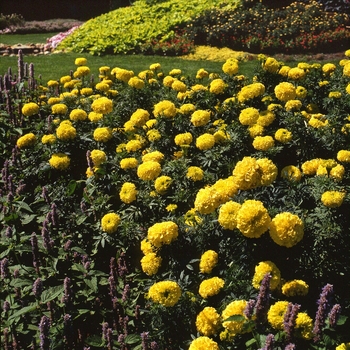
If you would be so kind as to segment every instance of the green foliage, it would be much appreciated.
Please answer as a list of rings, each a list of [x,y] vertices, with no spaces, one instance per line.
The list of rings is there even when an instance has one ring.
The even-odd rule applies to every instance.
[[[204,10],[218,6],[224,3],[234,7],[237,2],[236,0],[226,1],[218,0],[205,2],[201,1],[191,1],[178,0],[174,1],[158,2],[151,6],[145,1],[136,1],[132,6],[115,10],[88,21],[80,28],[62,42],[58,49],[71,50],[78,52],[88,52],[95,55],[111,53],[129,53],[139,49],[142,44],[154,39],[165,41],[174,37],[174,27],[188,20],[193,16]]]

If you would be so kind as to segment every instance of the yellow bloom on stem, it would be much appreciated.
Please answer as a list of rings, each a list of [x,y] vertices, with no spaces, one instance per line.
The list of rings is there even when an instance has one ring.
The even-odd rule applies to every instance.
[[[68,109],[68,108],[65,104],[61,103],[57,103],[57,104],[52,105],[51,110],[53,114],[62,114],[62,115],[67,113]]]
[[[93,112],[93,111],[88,114],[88,119],[92,122],[96,123],[97,122],[103,118],[103,114],[101,113]]]
[[[128,85],[132,87],[132,88],[139,89],[143,89],[145,84],[144,80],[143,80],[138,77],[131,77],[128,81]]]
[[[136,168],[138,167],[138,160],[136,158],[132,157],[130,158],[125,158],[120,161],[120,167],[124,170]]]
[[[281,171],[281,177],[289,181],[295,182],[299,182],[301,179],[301,175],[302,177],[301,171],[296,166],[290,165],[289,166],[285,166]]]
[[[237,74],[239,69],[238,62],[238,60],[234,59],[230,58],[232,59],[227,59],[225,63],[223,64],[222,69],[224,73],[229,75],[231,76]]]
[[[268,321],[273,328],[277,330],[284,330],[284,316],[287,310],[287,309],[289,302],[287,301],[279,301],[270,306],[267,316]]]
[[[201,68],[197,71],[196,75],[196,79],[201,79],[205,78],[209,76],[209,74],[205,69]]]
[[[304,78],[306,74],[305,70],[299,67],[294,67],[290,69],[288,73],[288,78],[294,80],[294,81],[303,79]]]
[[[28,148],[34,146],[36,142],[36,136],[32,133],[28,133],[24,135],[20,137],[19,137],[16,143],[17,147],[20,149]]]
[[[39,107],[36,103],[32,102],[30,102],[25,104],[24,104],[22,108],[22,114],[25,116],[29,117],[35,115],[39,113]]]
[[[238,212],[242,205],[238,203],[233,201],[228,201],[221,206],[219,210],[218,222],[224,229],[233,230],[237,227],[237,216]]]
[[[259,113],[259,117],[256,123],[261,126],[266,127],[273,123],[273,122],[275,119],[275,115],[273,112],[273,111],[268,110],[264,110]]]
[[[157,192],[157,193],[161,194],[165,194],[171,185],[172,183],[172,178],[168,176],[161,176],[157,178],[156,177],[155,183],[154,185]]]
[[[164,221],[166,222],[157,223],[153,225],[148,229],[148,233],[147,238],[150,243],[154,246],[158,248],[165,244],[165,245],[169,245],[172,241],[176,240],[178,236],[178,225],[175,223],[171,221]]]
[[[65,170],[69,167],[70,163],[70,159],[69,156],[63,153],[54,153],[49,160],[49,162],[50,166],[58,170]]]
[[[335,71],[336,67],[336,65],[332,63],[327,63],[322,66],[322,72],[326,74],[327,75],[329,75]]]
[[[196,147],[201,150],[207,150],[212,148],[215,144],[215,139],[214,135],[207,133],[200,135],[196,140]]]
[[[182,105],[181,105],[179,109],[179,111],[181,114],[188,115],[194,112],[196,109],[195,105],[194,105],[190,103],[186,103]]]
[[[143,163],[138,166],[137,170],[137,174],[139,178],[146,181],[147,180],[155,180],[159,175],[161,171],[161,166],[158,162],[150,160]]]
[[[199,287],[199,294],[200,294],[202,298],[207,299],[207,298],[218,294],[224,286],[225,283],[224,280],[218,277],[212,277],[212,278],[202,281]]]
[[[337,156],[337,160],[341,162],[346,162],[346,163],[350,162],[350,151],[348,150],[340,150],[339,152],[338,150]]]
[[[275,139],[280,142],[283,143],[287,143],[292,140],[292,133],[286,129],[282,128],[279,128],[275,133]]]
[[[153,113],[155,117],[159,117],[172,118],[176,116],[177,110],[174,103],[170,101],[166,100],[163,100],[154,105],[154,108]]]
[[[137,192],[135,184],[129,182],[125,182],[122,186],[121,190],[120,190],[119,194],[121,201],[127,204],[129,204],[136,200]]]
[[[93,162],[94,166],[98,167],[102,164],[106,162],[107,156],[106,158],[106,154],[104,151],[98,150],[97,151],[96,149],[91,151],[91,155],[90,155]]]
[[[268,136],[256,136],[254,139],[252,144],[255,149],[261,151],[266,151],[273,147],[274,147],[274,140],[272,136],[266,135]]]
[[[119,215],[115,213],[109,213],[105,215],[104,215],[101,220],[101,226],[103,231],[109,234],[116,232],[121,220]]]
[[[227,84],[221,79],[215,79],[210,82],[210,84],[209,91],[214,94],[222,94],[225,90],[227,86]]]
[[[193,139],[193,137],[191,133],[188,132],[186,133],[177,134],[174,139],[176,145],[180,146],[185,145],[190,145],[192,143]]]
[[[258,120],[260,115],[258,110],[256,108],[252,107],[249,107],[244,109],[240,112],[239,119],[240,123],[243,125],[251,126],[257,123]]]
[[[65,141],[71,140],[75,138],[77,133],[76,134],[76,130],[71,124],[64,121],[60,123],[60,124],[56,130],[56,134],[58,139]]]
[[[284,212],[276,215],[272,220],[270,226],[270,236],[275,243],[281,246],[288,247],[288,248],[292,247],[302,240],[304,233],[304,226],[303,221],[296,215],[288,212]]]
[[[204,175],[204,173],[202,169],[196,166],[192,166],[188,168],[186,175],[187,178],[195,182],[196,181],[200,181],[203,179]]]
[[[331,168],[329,175],[332,178],[337,181],[341,181],[342,180],[345,173],[345,169],[343,165],[339,164],[337,164],[337,165]]]
[[[112,131],[112,129],[108,127],[101,127],[95,129],[93,135],[94,140],[98,142],[106,142],[110,140],[113,136]]]
[[[180,298],[182,293],[180,286],[176,282],[172,281],[161,281],[156,283],[151,286],[148,292],[148,298],[152,299],[153,302],[158,303],[166,307],[172,307],[176,305]]]
[[[92,110],[97,113],[106,114],[111,113],[113,109],[113,101],[109,99],[106,97],[100,97],[93,101],[92,105],[91,106]]]
[[[271,220],[267,210],[264,206],[262,202],[257,200],[246,200],[241,206],[238,211],[236,219],[237,219],[237,227],[242,234],[246,237],[251,238],[258,238],[264,233],[268,230]]]
[[[221,203],[221,197],[217,190],[211,186],[209,186],[199,190],[196,196],[194,205],[196,210],[201,214],[209,214],[215,211],[216,207],[217,209]]]
[[[322,203],[327,207],[334,208],[340,207],[342,204],[346,194],[345,192],[333,191],[327,191],[322,194],[321,199]]]
[[[221,322],[221,318],[215,308],[211,307],[206,307],[197,315],[196,320],[196,327],[197,331],[206,336],[211,336],[216,334],[219,329],[221,325],[220,320]],[[211,347],[209,348],[204,348],[206,349],[214,349]]]
[[[235,300],[229,304],[225,308],[222,313],[223,327],[228,331],[230,339],[238,334],[242,334],[250,331],[249,329],[245,329],[244,325],[246,320],[244,313],[244,311],[247,305],[247,300]],[[244,319],[240,320],[228,321],[224,321],[234,315],[244,316]]]
[[[346,343],[343,343],[337,346],[335,350],[350,350],[350,342]]]
[[[270,261],[262,261],[262,262],[255,266],[255,272],[253,277],[252,284],[254,288],[259,289],[261,285],[262,280],[264,279],[265,275],[269,273],[271,275],[270,284],[270,289],[272,290],[276,289],[279,285],[281,280],[281,275],[280,271],[274,263]]]
[[[215,341],[210,338],[206,336],[202,336],[193,340],[190,345],[188,350],[202,350],[206,349],[215,350],[219,350],[219,346],[218,345]]]
[[[142,271],[149,276],[153,276],[157,273],[162,262],[162,258],[157,256],[156,253],[152,252],[147,254],[141,259],[141,263]]]
[[[87,59],[85,58],[76,58],[75,61],[75,65],[80,66],[85,66],[87,63]]]
[[[51,145],[55,143],[57,139],[56,139],[55,135],[51,134],[47,135],[43,135],[41,141],[43,144],[47,144]]]
[[[80,109],[73,109],[70,113],[70,120],[75,121],[82,121],[87,119],[87,114],[84,110]]]
[[[296,89],[293,84],[292,84],[288,82],[280,82],[274,89],[274,90],[276,98],[280,100],[281,101],[286,102],[290,100],[294,100],[296,96]]]
[[[258,82],[244,86],[237,94],[238,101],[242,103],[246,102],[246,101],[260,96],[264,94],[265,92],[265,86],[261,83]]]
[[[200,272],[208,274],[212,272],[213,268],[214,268],[218,261],[218,254],[213,250],[207,250],[202,254],[199,265]]]
[[[197,110],[193,112],[191,118],[191,123],[196,127],[203,126],[207,124],[210,120],[211,114],[211,112],[207,110]]]
[[[314,336],[313,333],[313,322],[312,318],[305,313],[300,311],[297,315],[295,327],[297,331],[299,331],[301,335],[304,339],[310,340]]]
[[[299,295],[303,296],[307,295],[307,294],[309,290],[309,286],[305,281],[296,279],[294,280],[285,282],[282,287],[282,293],[288,297],[291,297]]]
[[[266,71],[272,73],[277,73],[280,67],[280,66],[279,62],[275,59],[271,57],[268,57],[265,62],[262,63],[262,68]]]

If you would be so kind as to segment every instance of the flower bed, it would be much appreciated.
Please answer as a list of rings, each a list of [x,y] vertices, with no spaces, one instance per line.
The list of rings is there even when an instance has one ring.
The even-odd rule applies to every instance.
[[[346,56],[338,65],[303,63],[290,67],[272,58],[260,55],[255,79],[251,81],[239,74],[239,62],[232,58],[225,62],[219,76],[200,69],[195,76],[183,77],[180,68],[165,73],[157,62],[137,73],[118,67],[100,66],[98,78],[92,74],[85,58],[77,58],[71,74],[49,81],[46,87],[37,85],[32,64],[27,71],[20,52],[16,82],[7,73],[1,81],[0,104],[2,176],[1,185],[1,236],[0,245],[2,318],[1,341],[5,348],[78,349],[93,348],[120,349],[259,349],[297,348],[302,349],[344,349],[349,341],[346,324],[349,313],[349,291],[350,127],[350,63]]]

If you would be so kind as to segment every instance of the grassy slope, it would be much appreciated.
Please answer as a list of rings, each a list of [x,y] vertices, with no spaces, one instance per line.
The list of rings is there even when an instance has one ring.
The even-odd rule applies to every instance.
[[[46,43],[47,39],[48,39],[57,34],[59,33],[57,32],[52,32],[48,33],[44,33],[26,34],[0,34],[0,46],[1,44],[8,45],[15,45],[19,43],[24,44],[30,44],[35,43],[33,44],[42,43]]]

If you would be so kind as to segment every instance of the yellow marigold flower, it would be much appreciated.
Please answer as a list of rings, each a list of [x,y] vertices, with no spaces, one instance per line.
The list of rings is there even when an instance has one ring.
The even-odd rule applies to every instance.
[[[227,86],[227,84],[221,79],[215,79],[210,82],[210,84],[209,91],[214,94],[222,94],[225,90]]]
[[[249,133],[251,138],[255,138],[257,136],[262,136],[264,132],[264,128],[263,126],[258,124],[254,124],[248,128]]]
[[[276,140],[282,143],[287,143],[292,140],[292,133],[286,129],[282,128],[281,128],[277,130],[274,136]]]
[[[196,79],[201,79],[205,78],[209,76],[209,74],[205,69],[201,68],[197,71],[196,75]]]
[[[346,150],[340,150],[339,152],[338,150],[337,156],[337,160],[341,162],[350,162],[350,151]]]
[[[171,185],[172,183],[172,178],[168,176],[159,176],[155,181],[154,185],[157,192],[157,193],[161,194],[165,194]]]
[[[259,117],[256,123],[261,126],[266,127],[273,123],[273,122],[275,119],[275,115],[273,112],[273,111],[268,110],[264,110],[259,113]]]
[[[341,181],[342,180],[345,173],[345,169],[343,165],[339,164],[338,164],[330,170],[329,176],[332,178],[337,181]]]
[[[80,78],[84,76],[86,76],[90,74],[90,68],[86,66],[79,66],[73,74],[74,77],[76,78]]]
[[[197,215],[196,214],[197,212],[195,208],[193,208],[191,209],[185,213],[184,218],[185,224],[188,226],[194,227],[197,225],[202,223],[202,219]]]
[[[219,329],[221,325],[221,318],[215,308],[211,307],[206,307],[197,315],[196,320],[196,325],[197,331],[206,336],[211,336],[216,334]],[[209,347],[201,347],[197,349],[213,349],[212,345]]]
[[[120,161],[120,166],[123,170],[137,168],[138,166],[138,162],[136,158],[125,158]]]
[[[102,82],[97,83],[95,86],[96,89],[100,91],[107,92],[109,89],[110,91],[110,85],[102,81]]]
[[[279,69],[278,74],[282,75],[284,77],[288,77],[288,74],[291,69],[291,67],[289,66],[283,65],[285,66],[283,66]]]
[[[262,63],[262,68],[266,71],[267,71],[271,73],[277,73],[278,69],[279,71],[280,66],[279,62],[275,59],[270,57],[268,57],[265,62]]]
[[[229,75],[231,76],[237,74],[239,69],[238,62],[238,60],[234,59],[230,58],[232,59],[227,59],[225,63],[223,64],[222,69],[224,73]]]
[[[247,317],[244,315],[244,311],[247,305],[247,301],[243,300],[235,300],[226,306],[222,313],[223,327],[228,331],[230,338],[234,337],[238,334],[242,334],[250,331],[250,329],[245,329],[244,325]],[[232,321],[225,321],[225,320],[234,315],[238,315],[246,317],[242,320]]]
[[[328,96],[329,98],[333,98],[336,99],[341,98],[342,95],[341,92],[337,91],[331,91]]]
[[[47,102],[49,105],[53,105],[58,103],[62,101],[62,98],[56,97],[50,97]]]
[[[193,139],[192,134],[188,132],[186,133],[182,133],[175,136],[174,140],[176,145],[181,146],[186,145],[190,145],[192,143]]]
[[[163,80],[163,84],[166,88],[167,87],[171,88],[173,83],[175,80],[175,78],[171,76],[166,76],[166,78],[165,76]]]
[[[301,171],[296,166],[290,165],[289,166],[285,166],[281,171],[281,177],[289,181],[295,182],[299,182],[301,179],[301,175],[302,177]]]
[[[288,247],[288,248],[292,247],[302,240],[304,233],[304,226],[303,221],[296,215],[288,212],[284,212],[276,215],[272,220],[270,226],[270,236],[275,243],[281,246]]]
[[[97,151],[96,149],[91,151],[91,158],[94,165],[94,166],[98,167],[102,164],[106,162],[107,156],[106,158],[106,154],[104,151],[98,150]]]
[[[215,132],[213,136],[214,136],[215,142],[216,143],[222,143],[230,138],[229,134],[228,134],[223,130],[217,130],[219,131]]]
[[[329,84],[329,81],[321,81],[318,83],[320,87],[325,86]]]
[[[248,100],[255,98],[264,94],[265,92],[265,86],[261,83],[258,82],[244,86],[238,93],[237,96],[239,102],[243,103],[247,101]]]
[[[196,166],[190,166],[187,171],[186,176],[189,179],[195,182],[197,181],[201,181],[203,179],[204,175],[204,173],[202,169]]]
[[[140,79],[141,78],[134,76],[136,77],[131,77],[128,81],[128,85],[136,89],[140,89],[144,88],[145,83],[144,80]]]
[[[321,199],[322,203],[326,206],[332,208],[340,207],[342,204],[346,194],[345,192],[333,191],[327,191],[322,194]]]
[[[200,271],[202,273],[210,274],[217,263],[218,261],[218,255],[215,251],[211,250],[208,250],[202,254],[199,265]]]
[[[100,97],[93,101],[92,105],[91,106],[92,110],[97,113],[106,114],[111,113],[113,109],[113,101],[109,99],[106,97]]]
[[[255,149],[261,151],[266,151],[270,149],[272,147],[274,147],[274,141],[273,137],[268,135],[269,136],[256,136],[254,139],[252,144]]]
[[[199,136],[196,140],[196,147],[201,150],[207,150],[212,148],[215,144],[215,138],[212,134],[206,133],[204,134]]]
[[[237,216],[238,212],[242,205],[238,203],[233,201],[228,201],[221,206],[219,210],[218,222],[224,229],[233,230],[237,227]]]
[[[177,224],[171,221],[164,221],[166,222],[157,223],[153,225],[148,229],[148,233],[147,238],[150,243],[154,246],[158,248],[162,246],[163,245],[168,245],[172,242],[177,239],[178,235],[178,228]]]
[[[166,118],[172,118],[176,115],[177,111],[177,110],[173,102],[166,100],[164,100],[154,105],[154,108],[153,113],[155,117],[159,117],[162,116]]]
[[[125,83],[127,83],[131,77],[132,78],[134,76],[134,72],[133,71],[119,68],[114,68],[111,72],[111,74],[115,74],[116,79],[117,79],[124,82]]]
[[[267,316],[268,321],[273,328],[279,330],[284,330],[284,316],[287,310],[287,309],[289,302],[287,301],[279,301],[270,306]]]
[[[226,202],[232,197],[237,194],[238,190],[238,186],[235,181],[233,177],[234,176],[231,176],[225,179],[218,179],[212,186],[212,190],[216,191],[217,197],[217,201],[219,205],[224,203]]]
[[[196,210],[201,214],[209,214],[215,211],[216,207],[217,209],[221,203],[221,197],[217,190],[211,186],[209,186],[199,190],[196,196],[194,205]]]
[[[346,343],[343,343],[337,346],[335,350],[350,350],[350,342]]]
[[[71,81],[72,79],[70,75],[67,75],[60,78],[60,83],[63,84],[64,84]]]
[[[296,280],[289,281],[283,284],[282,289],[282,293],[288,297],[291,297],[299,295],[304,296],[308,294],[309,289],[309,285],[304,281],[295,279]]]
[[[306,97],[307,95],[307,89],[301,86],[298,86],[296,89],[296,96],[297,98],[301,98],[301,99]]]
[[[55,143],[56,142],[56,138],[55,135],[50,134],[48,135],[43,135],[42,139],[41,140],[42,143],[45,144],[49,144],[51,145]]]
[[[177,304],[181,296],[181,288],[176,282],[172,281],[161,281],[156,283],[151,286],[148,292],[148,298],[152,299],[153,302],[158,303],[166,307],[171,307]]]
[[[312,116],[307,124],[315,128],[319,128],[326,127],[328,125],[328,121],[327,119],[323,120],[319,119],[318,117]]]
[[[256,159],[251,157],[244,157],[241,161],[237,162],[237,163],[232,173],[234,180],[240,190],[246,190],[254,188],[260,185],[261,176],[260,173],[260,168],[258,164]]]
[[[268,186],[273,182],[274,182],[277,177],[278,173],[278,169],[277,167],[270,159],[266,158],[261,158],[256,160],[256,162],[260,169],[260,177],[261,175],[260,182],[260,186]]]
[[[168,206],[167,204],[166,210],[171,213],[175,212],[178,207],[176,204],[169,204]]]
[[[181,75],[182,73],[183,72],[179,69],[172,69],[169,73],[170,77],[171,76]]]
[[[194,105],[190,103],[186,103],[184,104],[179,108],[179,112],[182,114],[187,115],[192,114],[196,109],[195,105]]]
[[[24,104],[22,108],[22,114],[25,116],[29,117],[35,115],[39,113],[39,107],[36,103],[32,102],[30,102],[25,104]]]
[[[74,139],[76,136],[76,129],[69,123],[61,122],[56,131],[57,138],[61,140],[66,141]]]
[[[291,68],[288,73],[288,78],[294,80],[294,81],[303,79],[305,76],[306,75],[305,70],[298,67],[293,67],[295,68]]]
[[[143,254],[146,255],[150,253],[153,253],[154,251],[152,244],[146,239],[143,239],[140,244],[140,248]]]
[[[81,95],[88,96],[92,95],[93,93],[93,89],[91,88],[82,88],[80,91]]]
[[[104,215],[101,220],[101,226],[103,231],[109,234],[116,232],[121,220],[119,215],[115,213],[109,213],[105,215]]]
[[[131,115],[130,120],[135,126],[140,127],[141,127],[146,124],[146,123],[149,119],[150,115],[148,111],[143,109],[138,109]]]
[[[158,63],[154,63],[150,65],[149,69],[153,71],[159,70],[161,69],[161,65]]]
[[[332,63],[327,63],[322,66],[322,72],[326,74],[327,75],[329,75],[335,71],[336,67],[336,65]]]
[[[112,129],[108,127],[101,127],[95,129],[93,135],[94,140],[98,142],[106,142],[110,140],[113,136],[112,131]]]
[[[192,86],[191,89],[193,92],[204,91],[208,90],[209,89],[205,86],[201,84],[196,84]]]
[[[296,89],[293,84],[292,84],[288,82],[280,82],[274,89],[275,95],[278,100],[285,102],[295,99],[296,95]]]
[[[315,175],[320,164],[320,162],[321,160],[317,158],[318,159],[314,159],[307,161],[304,162],[301,167],[304,174],[307,175]]]
[[[56,80],[50,80],[47,82],[47,86],[50,87],[55,87],[59,85],[59,82]]]
[[[171,86],[171,87],[174,91],[181,92],[186,92],[187,88],[186,84],[181,81],[177,79],[175,79]]]
[[[299,100],[290,100],[285,103],[285,109],[288,111],[296,111],[300,110],[302,106],[302,102]]]
[[[202,281],[199,287],[199,294],[200,294],[202,298],[207,299],[207,298],[212,296],[217,295],[224,286],[225,283],[224,280],[218,277],[212,277],[212,278]]]
[[[258,238],[264,233],[268,230],[271,220],[267,210],[261,201],[253,200],[246,200],[241,206],[238,211],[236,218],[237,222],[237,227],[242,234],[246,237],[251,238]]]
[[[142,270],[146,275],[151,276],[155,275],[157,273],[162,262],[162,258],[157,256],[156,253],[152,252],[147,254],[141,259],[141,264]]]
[[[140,140],[129,140],[125,146],[126,151],[130,153],[131,152],[135,152],[141,149],[142,148],[142,144]]]
[[[103,118],[103,114],[101,113],[93,112],[93,111],[88,114],[88,119],[92,122],[96,123],[97,122]]]
[[[16,143],[17,147],[21,149],[32,147],[36,142],[36,136],[32,133],[28,133],[24,135],[20,137],[19,137]]]
[[[274,263],[270,261],[263,261],[256,265],[255,268],[255,272],[253,277],[252,284],[254,288],[259,289],[261,285],[262,280],[264,279],[265,275],[269,273],[271,275],[270,284],[270,289],[272,290],[276,289],[279,285],[281,280],[281,276],[280,271]]]
[[[310,316],[303,312],[299,312],[297,315],[295,327],[301,332],[301,336],[305,339],[309,340],[313,338],[314,334],[313,333],[313,321]]]
[[[84,110],[80,109],[73,109],[70,113],[70,119],[74,121],[82,121],[87,119],[87,114]]]
[[[207,110],[197,110],[193,112],[191,118],[191,123],[196,127],[203,126],[207,124],[210,120],[211,114],[211,112]]]
[[[162,136],[160,132],[156,129],[151,129],[153,130],[149,130],[146,134],[147,138],[150,142],[154,142],[160,140]]]
[[[244,109],[240,112],[239,119],[239,120],[242,125],[246,125],[251,126],[257,123],[258,119],[260,115],[258,110],[256,108],[252,107],[249,107]]]
[[[49,160],[49,162],[50,166],[58,170],[65,170],[69,167],[70,163],[70,159],[67,154],[61,153],[54,153]]]
[[[51,107],[52,114],[66,114],[68,110],[68,107],[64,104],[62,103],[58,103],[56,104]]]
[[[219,350],[219,346],[218,345],[215,341],[210,338],[206,336],[202,336],[195,339],[191,342],[188,350],[199,350],[206,349],[215,350]]]
[[[150,161],[154,161],[160,163],[164,158],[164,154],[162,152],[158,151],[155,151],[147,153],[142,156],[142,161],[145,162]]]
[[[80,66],[85,66],[87,63],[87,59],[85,58],[76,58],[75,61],[75,65]]]
[[[152,161],[146,161],[138,166],[137,170],[137,174],[139,178],[146,181],[147,180],[155,180],[159,175],[161,171],[161,167],[159,163],[160,162]]]

